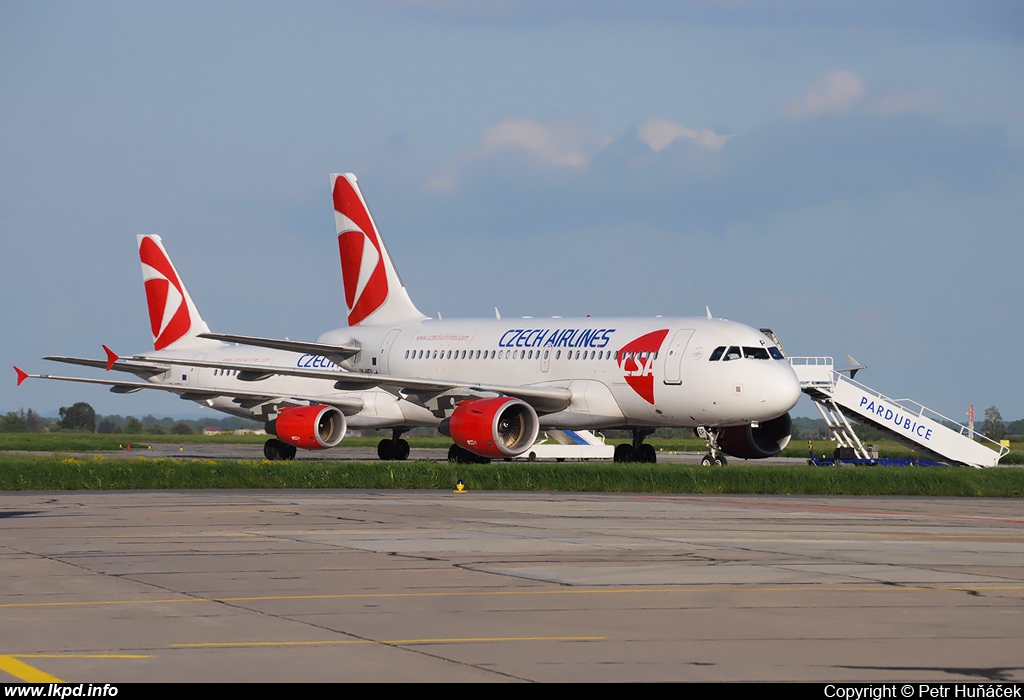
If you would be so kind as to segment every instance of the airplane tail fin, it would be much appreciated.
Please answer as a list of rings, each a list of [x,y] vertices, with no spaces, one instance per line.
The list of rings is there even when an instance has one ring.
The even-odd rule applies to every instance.
[[[182,347],[193,347],[219,344],[215,341],[198,337],[202,333],[209,333],[210,329],[200,315],[184,284],[178,275],[159,237],[155,235],[138,235],[138,244],[153,340],[155,350],[174,349]]]
[[[370,214],[354,174],[331,174],[331,181],[338,240],[349,325],[354,326],[364,322],[368,324],[389,324],[426,318],[414,305],[395,268]]]

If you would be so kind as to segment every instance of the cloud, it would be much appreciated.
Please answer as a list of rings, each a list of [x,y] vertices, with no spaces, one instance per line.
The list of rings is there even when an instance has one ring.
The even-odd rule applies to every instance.
[[[938,94],[933,90],[929,89],[907,92],[897,88],[893,88],[884,96],[873,103],[871,107],[871,112],[882,115],[908,113],[921,113],[930,112],[935,109],[939,102]]]
[[[610,138],[598,139],[592,135],[587,127],[560,120],[544,123],[525,118],[507,120],[486,129],[478,146],[459,153],[457,164],[445,167],[435,176],[425,182],[424,187],[427,191],[450,192],[458,187],[465,173],[475,168],[475,164],[483,162],[511,161],[548,170],[564,170],[576,172],[585,170],[590,163],[593,155],[610,142]]]
[[[565,122],[559,121],[548,124],[544,124],[528,119],[518,119],[503,122],[487,129],[483,136],[482,145],[485,152],[493,152],[506,149],[521,150],[548,166],[583,168],[587,165],[589,158],[584,148],[590,140],[586,129],[577,128]]]
[[[693,129],[659,118],[650,120],[639,127],[637,131],[638,137],[656,153],[660,152],[677,139],[682,138],[689,139],[699,146],[711,150],[721,150],[729,136],[718,134],[709,129]]]
[[[803,98],[790,102],[786,110],[792,119],[805,119],[830,114],[841,114],[850,112],[855,104],[865,96],[865,89],[863,80],[853,72],[841,70],[831,72],[825,75],[822,81],[811,86]]]

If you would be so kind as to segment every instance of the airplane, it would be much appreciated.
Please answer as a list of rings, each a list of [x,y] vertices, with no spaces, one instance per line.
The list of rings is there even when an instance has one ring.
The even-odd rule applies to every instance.
[[[453,440],[449,461],[468,462],[516,458],[531,447],[542,429],[628,429],[634,439],[615,448],[615,462],[656,462],[656,451],[643,440],[661,426],[693,428],[708,443],[702,464],[726,464],[726,456],[761,458],[777,455],[789,442],[792,425],[789,413],[800,396],[800,384],[773,332],[707,316],[694,318],[535,318],[455,320],[430,319],[417,309],[400,278],[353,174],[331,174],[331,183],[348,325],[322,334],[315,343],[204,332],[198,337],[324,358],[341,370],[265,367],[266,372],[331,380],[337,390],[381,389],[391,394],[407,420],[377,447],[382,460],[395,457],[402,432],[430,415],[428,423]],[[227,371],[245,371],[245,365],[224,362],[217,367]]]
[[[132,393],[150,388],[177,393],[180,397],[226,413],[266,423],[268,432],[276,436],[265,441],[264,454],[268,459],[294,459],[298,448],[317,450],[339,445],[349,428],[383,428],[406,425],[408,412],[414,424],[431,424],[434,416],[411,405],[402,410],[399,398],[383,389],[361,387],[354,390],[339,390],[321,377],[287,376],[267,368],[317,368],[335,377],[344,372],[340,367],[294,342],[290,351],[238,346],[202,336],[210,331],[168,255],[159,235],[137,236],[154,350],[123,359],[105,345],[106,360],[63,356],[46,356],[46,360],[135,374],[141,381],[98,379],[27,373],[15,366],[19,385],[28,377],[106,385],[115,393]],[[409,442],[397,438],[389,446],[389,455],[398,460],[409,456]]]

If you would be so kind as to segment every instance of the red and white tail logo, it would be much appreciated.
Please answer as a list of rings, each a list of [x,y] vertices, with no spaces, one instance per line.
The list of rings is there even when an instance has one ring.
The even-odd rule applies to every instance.
[[[380,238],[365,203],[346,177],[337,177],[334,186],[333,197],[338,233],[338,240],[349,325],[356,325],[383,305],[388,295],[388,282]]]
[[[371,323],[392,323],[425,318],[412,303],[394,268],[385,246],[373,221],[353,174],[332,174],[332,193],[349,326],[357,325],[372,315]]]
[[[160,351],[185,335],[191,327],[191,321],[183,287],[170,261],[162,249],[149,237],[143,237],[140,242],[139,251],[143,269],[143,276],[155,349]]]
[[[668,329],[663,329],[645,334],[628,343],[620,350],[618,358],[618,365],[623,372],[627,383],[645,400],[652,405],[655,403],[654,394],[654,355],[661,346],[668,333]]]
[[[161,350],[187,338],[190,344],[203,344],[217,342],[195,337],[200,333],[209,332],[209,328],[200,316],[168,256],[159,236],[139,235],[138,239],[140,257],[154,346],[155,350]]]

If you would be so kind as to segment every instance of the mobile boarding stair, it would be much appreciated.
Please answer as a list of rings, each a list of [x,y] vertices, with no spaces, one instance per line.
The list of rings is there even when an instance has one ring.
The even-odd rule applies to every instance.
[[[877,462],[854,433],[848,418],[884,431],[904,443],[948,462],[976,467],[994,467],[1010,449],[970,429],[909,399],[891,399],[852,378],[862,367],[850,358],[852,366],[848,369],[836,371],[831,357],[790,357],[789,361],[800,380],[802,391],[812,399],[836,440],[838,447],[850,449],[856,456],[855,461]]]
[[[571,461],[602,460],[612,460],[614,456],[614,446],[606,445],[603,436],[587,430],[547,430],[543,438],[518,458],[533,461],[542,460]]]

